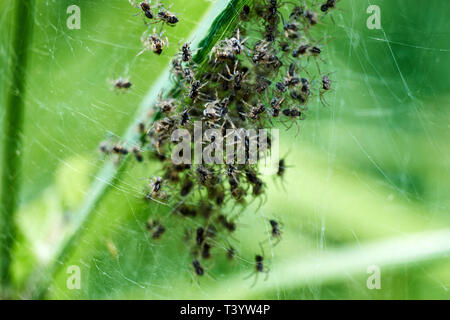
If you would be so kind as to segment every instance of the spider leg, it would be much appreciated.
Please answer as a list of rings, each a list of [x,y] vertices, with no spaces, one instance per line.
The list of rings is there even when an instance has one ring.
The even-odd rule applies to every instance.
[[[234,65],[233,74],[236,74],[237,69],[238,65],[238,60],[236,60]],[[228,65],[227,66],[228,68]]]
[[[300,131],[300,126],[298,122],[296,120],[295,122],[297,127],[297,131],[295,137],[297,137]]]
[[[336,25],[336,23],[334,19],[333,14],[330,14],[330,17],[334,25]]]
[[[251,278],[251,277],[255,275],[255,271],[252,272],[247,276],[242,280],[247,280]]]
[[[227,72],[230,77],[231,78],[232,78],[232,74],[230,69],[228,65],[228,63],[225,64],[227,71]]]
[[[280,119],[279,122],[283,124],[283,125],[286,129],[287,131],[288,128],[286,124],[283,120]]]
[[[259,244],[263,258],[265,256],[264,252],[264,248],[263,247],[262,242],[259,242]]]
[[[290,124],[286,129],[287,131],[290,130],[293,124],[292,120]]]
[[[319,74],[321,74],[321,72],[319,64],[317,61],[318,58],[314,58],[315,63],[318,70]]]
[[[253,283],[250,288],[252,288],[256,285],[258,278],[258,273],[256,273],[254,282]]]
[[[194,274],[194,272],[192,271],[188,272],[190,273],[191,280],[191,284],[194,283],[195,283],[198,288],[200,288],[199,277],[200,276],[195,277]]]
[[[233,80],[227,78],[223,75],[221,73],[217,73],[219,74],[217,75],[226,81],[230,81],[229,82]]]
[[[319,96],[320,97],[320,101],[327,107],[329,107],[329,105],[326,100],[325,101],[324,95],[326,92],[327,91],[322,91]]]

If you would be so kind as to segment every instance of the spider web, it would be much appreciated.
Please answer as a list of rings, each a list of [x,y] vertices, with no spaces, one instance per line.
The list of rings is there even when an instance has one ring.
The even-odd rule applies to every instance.
[[[340,0],[336,10],[319,21],[329,26],[330,41],[325,48],[325,68],[333,82],[333,91],[325,96],[327,107],[318,101],[311,107],[297,137],[294,131],[280,132],[280,154],[286,156],[286,176],[281,180],[266,178],[268,199],[258,210],[259,202],[251,203],[238,221],[239,231],[229,237],[219,237],[214,243],[213,260],[204,265],[208,275],[199,280],[192,273],[190,247],[184,239],[186,230],[194,230],[197,222],[170,219],[171,208],[156,203],[149,206],[140,199],[147,179],[159,172],[155,164],[132,164],[102,202],[69,261],[52,282],[50,298],[143,298],[147,299],[202,298],[340,299],[353,298],[401,298],[448,297],[449,261],[442,258],[439,262],[413,263],[393,269],[382,269],[382,291],[367,289],[365,268],[359,274],[347,273],[345,268],[331,278],[320,277],[303,280],[298,275],[306,267],[302,264],[341,248],[358,247],[364,243],[449,226],[449,172],[448,115],[450,61],[449,20],[444,14],[450,5],[442,1],[378,1]],[[157,57],[148,52],[136,58],[142,48],[139,38],[144,29],[142,19],[126,0],[74,1],[81,9],[82,22],[80,31],[66,28],[66,9],[73,1],[38,0],[31,66],[27,81],[27,112],[25,121],[21,208],[18,217],[20,236],[14,252],[14,274],[16,283],[24,283],[28,275],[35,280],[44,274],[36,267],[52,258],[58,243],[71,228],[76,210],[85,197],[104,162],[94,151],[104,139],[120,140],[146,93],[210,5],[210,1],[174,1],[171,10],[181,17],[184,26],[167,29],[170,46],[164,55]],[[270,273],[266,282],[261,274],[253,287],[254,277],[244,280],[253,270],[255,253],[260,254],[259,243],[265,241],[264,256]],[[150,239],[144,223],[150,218],[162,220],[168,230],[159,241]],[[382,30],[368,30],[366,8],[372,4],[380,6]],[[80,290],[68,290],[66,269],[70,265],[79,266],[82,276]],[[275,246],[271,243],[269,219],[278,218],[282,223],[282,241]],[[119,77],[129,78],[134,86],[127,94],[111,91],[111,81]],[[7,37],[1,36],[1,73],[7,66]],[[7,24],[9,4],[1,4],[0,24]],[[236,248],[237,254],[231,263],[225,258],[229,244]],[[279,272],[292,264],[291,272]]]

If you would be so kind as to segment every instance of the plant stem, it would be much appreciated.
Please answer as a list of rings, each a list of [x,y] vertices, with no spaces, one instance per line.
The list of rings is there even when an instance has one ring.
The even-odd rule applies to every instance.
[[[2,147],[3,151],[2,166],[1,185],[0,220],[1,218],[0,231],[0,279],[2,288],[7,290],[10,286],[11,278],[11,272],[10,268],[12,255],[12,250],[14,243],[16,230],[14,216],[19,202],[21,158],[23,119],[24,115],[25,83],[29,50],[34,22],[34,0],[24,1],[16,0],[14,8],[15,15],[13,20],[12,49],[9,63],[11,67],[10,73],[11,77],[11,81],[9,87],[6,92],[5,109],[5,114],[2,134],[4,138]]]
[[[119,165],[115,165],[112,160],[105,163],[105,164],[97,175],[96,180],[88,193],[89,195],[81,207],[80,211],[75,216],[79,219],[75,222],[74,231],[61,246],[56,256],[44,272],[33,293],[33,297],[39,299],[45,299],[52,280],[54,279],[58,272],[65,264],[77,243],[94,215],[95,211],[108,192],[120,178],[120,174],[124,171],[125,167],[131,156],[129,155],[122,159]],[[212,47],[231,28],[242,7],[252,0],[219,0],[212,7],[205,17],[199,24],[194,33],[196,39],[203,39],[200,41],[192,41],[193,48],[200,48],[193,59],[199,64],[206,60]],[[139,123],[145,119],[149,104],[153,105],[162,91],[166,91],[169,82],[171,84],[171,73],[169,68],[160,77],[144,98],[137,112],[135,119],[125,132],[124,140],[133,144],[137,142],[139,138],[136,134],[136,129]],[[168,93],[170,94],[176,91],[180,83],[172,83],[172,88]],[[152,120],[156,120],[160,115],[156,112]]]

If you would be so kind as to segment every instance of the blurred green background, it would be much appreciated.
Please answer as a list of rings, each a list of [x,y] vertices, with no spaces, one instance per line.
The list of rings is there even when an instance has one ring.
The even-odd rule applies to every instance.
[[[67,274],[62,270],[52,282],[49,298],[59,299],[122,298],[166,299],[185,298],[360,299],[449,299],[450,260],[447,252],[428,258],[415,257],[416,244],[406,242],[410,234],[450,228],[450,146],[449,142],[450,120],[450,21],[446,15],[450,10],[450,2],[442,0],[385,0],[381,1],[341,0],[333,22],[328,17],[324,19],[331,37],[324,58],[335,82],[334,91],[326,97],[329,107],[314,103],[296,138],[294,128],[281,134],[280,146],[289,168],[283,182],[267,177],[268,201],[257,211],[258,203],[253,203],[239,221],[239,231],[230,240],[240,253],[232,264],[225,259],[225,247],[214,247],[215,262],[207,267],[213,277],[192,280],[189,250],[182,241],[183,231],[177,220],[166,219],[167,232],[159,242],[151,241],[145,229],[145,221],[151,216],[167,216],[167,208],[145,204],[139,197],[146,180],[158,170],[150,164],[132,164],[120,182],[103,201],[67,265],[78,265],[82,270],[81,290],[69,290],[66,285]],[[131,122],[143,97],[166,67],[182,42],[186,40],[213,2],[205,0],[173,1],[172,9],[182,20],[176,28],[166,28],[171,47],[160,57],[147,53],[135,58],[141,48],[140,37],[144,29],[141,18],[127,0],[37,0],[34,40],[28,74],[23,159],[21,204],[17,219],[20,230],[13,263],[15,285],[26,294],[29,282],[43,274],[39,267],[51,260],[56,244],[68,229],[102,162],[97,151],[98,143],[109,136],[120,137]],[[271,273],[267,282],[261,276],[255,286],[244,277],[251,273],[254,254],[259,252],[258,242],[267,239],[267,219],[274,217],[283,221],[283,238],[280,244],[265,253]],[[402,262],[394,262],[397,253],[367,248],[366,243],[382,246],[391,239],[405,239],[405,250],[412,254]],[[368,290],[366,268],[372,261],[381,267],[381,290]],[[366,26],[368,4],[377,4],[381,10],[382,30],[369,30]],[[68,30],[66,8],[72,4],[81,6],[81,30]],[[111,81],[120,76],[130,78],[134,86],[126,95],[111,91]],[[8,69],[8,32],[1,32],[0,73]],[[11,5],[0,2],[0,22],[2,29],[9,25]],[[320,270],[318,277],[301,277],[315,270]],[[2,94],[9,79],[2,78]],[[290,272],[282,272],[288,265]]]

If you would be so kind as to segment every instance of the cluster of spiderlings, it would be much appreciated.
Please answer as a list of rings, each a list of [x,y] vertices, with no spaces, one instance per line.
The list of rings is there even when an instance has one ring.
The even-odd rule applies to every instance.
[[[323,95],[332,89],[332,82],[328,75],[321,72],[323,46],[312,36],[314,27],[321,24],[317,12],[311,7],[304,5],[296,6],[276,0],[255,0],[252,6],[244,6],[235,30],[228,37],[217,43],[211,51],[208,62],[199,66],[194,63],[190,43],[185,43],[172,62],[173,78],[180,82],[180,89],[168,97],[160,97],[149,114],[149,122],[139,124],[140,145],[128,149],[119,144],[101,146],[101,151],[121,157],[131,152],[139,163],[144,160],[143,153],[149,153],[151,158],[161,162],[161,174],[150,178],[150,182],[145,188],[145,198],[150,202],[162,202],[172,207],[174,216],[194,221],[195,229],[187,233],[193,257],[191,267],[198,276],[205,275],[203,261],[213,258],[216,245],[237,229],[237,220],[247,205],[256,199],[264,200],[266,186],[256,164],[174,164],[170,154],[174,145],[170,138],[175,129],[187,129],[193,137],[194,121],[201,121],[203,130],[211,128],[222,130],[240,128],[270,128],[278,123],[289,128],[294,124],[298,129],[306,114],[307,108],[312,102],[324,101]],[[153,239],[160,239],[165,230],[162,222],[152,220],[146,225]],[[270,238],[276,244],[281,238],[282,232],[280,222],[272,219]],[[254,259],[254,273],[267,272],[263,264],[263,255],[257,254]],[[280,159],[277,175],[282,178],[286,170],[285,159]],[[226,239],[227,250],[223,253],[230,259],[237,253]],[[322,5],[322,12],[335,7],[336,1],[329,0]],[[246,137],[245,152],[247,160],[249,142]],[[271,149],[270,135],[266,146]],[[146,18],[152,19],[144,9]],[[152,122],[150,115],[156,120]]]
[[[163,36],[164,32],[163,29],[163,25],[174,26],[180,21],[177,16],[165,8],[161,2],[151,6],[151,0],[145,0],[138,3],[134,0],[129,0],[130,4],[134,7],[139,9],[142,15],[145,25],[148,27],[141,37],[141,41],[143,45],[143,50],[138,54],[142,54],[146,51],[151,51],[159,56],[165,47],[169,45],[168,38]],[[157,32],[155,27],[151,31],[151,25],[161,24],[161,29]]]

